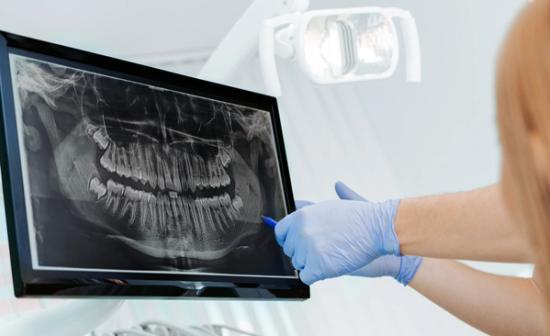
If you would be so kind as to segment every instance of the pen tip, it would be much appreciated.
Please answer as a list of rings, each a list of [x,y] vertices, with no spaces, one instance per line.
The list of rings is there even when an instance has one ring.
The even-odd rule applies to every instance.
[[[272,228],[274,228],[276,226],[277,222],[273,219],[267,216],[261,216],[263,223]]]

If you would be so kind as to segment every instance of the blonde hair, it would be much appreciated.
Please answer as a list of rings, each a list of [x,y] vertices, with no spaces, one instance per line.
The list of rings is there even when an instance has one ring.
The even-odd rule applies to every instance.
[[[496,83],[498,116],[500,135],[503,151],[502,186],[507,205],[516,222],[521,226],[533,247],[532,251],[543,280],[539,285],[546,298],[547,303],[550,303],[550,0],[536,0],[527,6],[518,18],[510,31],[503,47],[498,68]]]

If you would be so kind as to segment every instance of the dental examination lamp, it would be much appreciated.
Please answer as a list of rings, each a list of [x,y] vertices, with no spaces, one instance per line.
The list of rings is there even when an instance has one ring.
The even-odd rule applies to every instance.
[[[415,20],[408,11],[396,8],[362,7],[364,8],[355,8],[320,10],[282,15],[265,21],[259,35],[259,55],[262,73],[267,91],[274,96],[281,96],[281,87],[276,65],[276,56],[297,61],[302,69],[315,84],[326,84],[381,79],[394,75],[399,59],[399,39],[394,19],[399,19],[406,51],[406,73],[408,81],[419,82],[421,78],[421,59],[418,35]]]
[[[400,49],[397,21],[401,32],[401,36],[406,52],[406,74],[409,81],[418,83],[421,79],[421,54],[416,23],[409,11],[398,8],[364,7],[308,11],[309,0],[256,0],[248,8],[218,46],[200,72],[199,78],[228,84],[232,75],[240,65],[259,53],[261,69],[267,93],[277,97],[281,96],[281,87],[276,65],[277,57],[298,62],[301,68],[314,83],[327,84],[388,78],[393,75],[399,63]]]

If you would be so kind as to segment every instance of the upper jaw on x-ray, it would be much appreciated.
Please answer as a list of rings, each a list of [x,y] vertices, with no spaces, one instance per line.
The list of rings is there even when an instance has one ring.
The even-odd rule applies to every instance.
[[[261,230],[260,214],[285,208],[281,195],[280,178],[276,161],[269,113],[257,110],[65,67],[17,57],[15,63],[17,88],[21,102],[32,197],[50,197],[55,189],[69,201],[74,213],[84,221],[105,233],[106,239],[116,240],[141,253],[158,258],[192,258],[200,260],[213,260],[224,256],[239,245],[244,238]],[[44,169],[44,163],[32,159],[33,152],[47,152],[47,147],[53,155],[47,177],[35,170]]]

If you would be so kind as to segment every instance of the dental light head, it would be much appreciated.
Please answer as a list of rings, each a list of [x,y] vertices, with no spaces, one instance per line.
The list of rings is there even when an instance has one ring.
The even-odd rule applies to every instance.
[[[414,19],[409,12],[396,8],[363,7],[359,8],[320,10],[289,14],[266,20],[261,31],[259,45],[260,60],[266,86],[269,93],[276,96],[281,96],[281,89],[277,71],[275,55],[283,58],[296,60],[312,81],[319,84],[325,84],[379,79],[387,78],[393,75],[399,63],[400,47],[398,30],[395,21],[399,20],[402,39],[406,52],[407,80],[412,81],[420,81],[421,60],[418,35]]]
[[[388,17],[379,13],[349,13],[320,15],[316,13],[306,13],[306,23],[302,24],[298,37],[301,41],[298,47],[299,59],[303,64],[305,69],[313,80],[319,83],[324,83],[381,77],[389,74],[396,68],[398,52],[398,39],[394,24]]]

